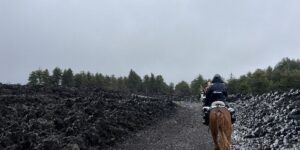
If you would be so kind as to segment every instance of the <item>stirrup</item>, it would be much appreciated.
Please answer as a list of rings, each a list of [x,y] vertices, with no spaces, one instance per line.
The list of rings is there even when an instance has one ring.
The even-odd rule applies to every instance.
[[[234,112],[235,114],[235,110],[232,108],[228,108],[228,111],[233,114]]]

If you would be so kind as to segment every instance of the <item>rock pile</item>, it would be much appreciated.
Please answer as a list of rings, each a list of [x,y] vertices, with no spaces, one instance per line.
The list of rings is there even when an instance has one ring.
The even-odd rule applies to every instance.
[[[300,90],[293,90],[293,89],[287,92],[272,92],[257,96],[253,96],[241,97],[240,99],[233,103],[237,111],[237,121],[234,127],[234,149],[262,149],[266,150],[279,149],[300,149]]]
[[[170,113],[174,110],[175,105],[169,100],[156,98],[144,97],[97,89],[84,89],[53,87],[35,87],[15,85],[6,85],[0,84],[0,149],[12,150],[16,149],[20,150],[24,149],[44,149],[48,150],[67,149],[77,150],[78,149],[101,149],[111,146],[117,141],[121,140],[131,133],[153,123],[161,117]]]

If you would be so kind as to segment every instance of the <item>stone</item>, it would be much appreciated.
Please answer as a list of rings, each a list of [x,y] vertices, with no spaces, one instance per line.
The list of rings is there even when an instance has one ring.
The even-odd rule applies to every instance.
[[[237,136],[233,137],[243,137],[241,138],[234,139],[234,143],[242,143],[243,147],[236,145],[234,146],[238,149],[291,149],[300,145],[298,140],[300,136],[300,119],[299,110],[300,106],[299,95],[299,90],[294,90],[286,92],[274,92],[271,94],[266,94],[249,97],[241,97],[241,101],[236,101],[231,104],[238,110],[236,113],[238,119],[234,125],[234,129]]]
[[[0,111],[1,115],[0,120],[1,121],[0,128],[1,133],[0,140],[0,149],[75,149],[88,149],[94,145],[96,149],[101,149],[106,146],[112,145],[117,141],[145,127],[154,123],[161,118],[172,113],[175,109],[175,105],[170,98],[162,97],[153,97],[137,95],[133,96],[128,94],[111,91],[106,91],[99,88],[74,88],[54,87],[10,85],[0,84]]]

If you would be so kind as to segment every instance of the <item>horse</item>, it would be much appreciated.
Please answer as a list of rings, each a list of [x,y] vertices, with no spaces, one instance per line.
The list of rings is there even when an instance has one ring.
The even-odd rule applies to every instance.
[[[232,128],[231,115],[227,108],[225,107],[225,103],[221,101],[217,101],[213,103],[212,104],[209,117],[209,127],[211,132],[212,138],[213,136],[213,141],[215,145],[215,150],[231,150],[231,140]]]

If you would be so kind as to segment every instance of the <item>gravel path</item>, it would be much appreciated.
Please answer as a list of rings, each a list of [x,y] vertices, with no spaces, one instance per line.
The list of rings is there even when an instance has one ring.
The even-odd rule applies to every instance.
[[[164,120],[162,120],[155,125],[137,133],[132,137],[122,143],[117,145],[113,148],[108,149],[110,150],[209,150],[213,149],[213,145],[211,139],[210,133],[208,131],[208,127],[202,125],[201,107],[201,103],[187,102],[175,102],[178,106],[177,112],[170,117]]]

